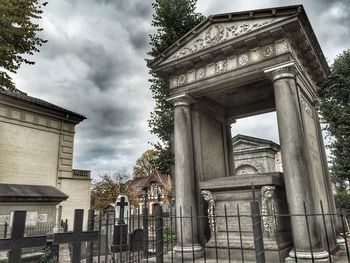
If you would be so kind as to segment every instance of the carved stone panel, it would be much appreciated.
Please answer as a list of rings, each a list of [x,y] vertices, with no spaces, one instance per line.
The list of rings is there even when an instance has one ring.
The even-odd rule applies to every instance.
[[[193,39],[186,44],[173,54],[166,62],[170,61],[193,54],[203,49],[211,47],[219,44],[231,39],[236,38],[242,35],[258,29],[266,25],[281,19],[282,18],[269,18],[267,19],[259,19],[244,21],[240,21],[221,23],[216,23],[210,26],[206,29],[200,33]]]
[[[277,211],[275,201],[275,193],[276,187],[274,186],[263,186],[261,189],[261,210],[263,225],[263,232],[267,233],[270,237],[272,234],[273,236],[276,231],[277,223]]]
[[[241,67],[245,67],[255,63],[261,62],[270,58],[290,51],[290,45],[287,39],[283,39],[269,45],[264,46],[255,48],[243,53],[228,57],[222,60],[218,61],[214,63],[209,63],[205,65],[198,68],[192,69],[183,74],[172,76],[170,79],[170,88],[174,88],[192,83],[199,81],[218,75],[235,70]]]

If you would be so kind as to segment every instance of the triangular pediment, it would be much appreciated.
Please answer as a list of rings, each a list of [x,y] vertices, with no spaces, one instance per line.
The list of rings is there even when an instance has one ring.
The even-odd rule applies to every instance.
[[[254,146],[254,148],[264,146],[266,145],[262,145],[257,143],[249,142],[245,140],[241,140],[236,142],[233,145],[235,151],[237,150],[241,150],[249,148],[253,148]]]
[[[233,150],[236,151],[244,150],[254,148],[269,148],[273,147],[275,148],[279,148],[279,145],[271,141],[263,139],[239,134],[232,139],[233,145]]]
[[[182,86],[191,82],[193,75],[190,71],[205,66],[208,72],[198,72],[199,79],[204,79],[203,74],[210,78],[216,71],[212,64],[217,63],[219,73],[223,72],[225,62],[227,58],[227,71],[235,70],[237,63],[245,67],[255,63],[288,53],[292,53],[292,47],[301,58],[293,58],[299,61],[310,73],[313,79],[320,81],[329,73],[328,66],[303,7],[299,5],[289,6],[214,15],[210,16],[174,43],[159,56],[147,64],[153,72],[164,78],[169,79],[185,73],[189,76],[189,81],[180,81],[178,86],[175,81],[173,87]],[[233,56],[240,56],[238,60]]]
[[[231,13],[212,15],[194,28],[165,51],[156,59],[150,63],[151,67],[157,67],[169,63],[169,62],[181,59],[201,51],[244,36],[253,34],[264,28],[294,16],[300,11],[301,6],[291,6],[287,7],[283,7],[248,11]]]
[[[242,35],[247,34],[259,29],[272,23],[283,19],[283,17],[277,17],[275,18],[268,18],[245,20],[239,21],[227,22],[215,23],[210,25],[205,29],[198,33],[189,41],[168,57],[164,62],[164,63],[193,54],[201,50],[211,47],[215,46],[229,40],[240,37]]]

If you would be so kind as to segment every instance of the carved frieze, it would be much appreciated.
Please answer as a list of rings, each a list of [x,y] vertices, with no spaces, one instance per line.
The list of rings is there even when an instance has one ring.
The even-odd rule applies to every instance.
[[[216,69],[215,73],[218,74],[225,72],[227,68],[227,61],[225,60],[220,60],[222,61],[218,61],[216,64]]]
[[[275,49],[276,55],[282,54],[290,50],[291,49],[290,44],[286,39],[282,39],[280,40],[275,42]]]
[[[206,71],[204,67],[200,68],[199,68],[196,73],[196,79],[200,80],[204,78],[206,74]]]
[[[263,49],[263,54],[265,57],[269,57],[273,55],[274,51],[274,48],[270,45],[266,47]]]
[[[314,117],[313,115],[313,111],[312,109],[313,105],[312,107],[302,95],[300,98],[300,102],[302,107],[307,114],[312,118]]]
[[[242,66],[247,64],[249,60],[248,55],[246,54],[241,54],[243,55],[239,56],[239,60],[238,60],[240,65],[242,65]]]
[[[275,233],[277,229],[277,211],[275,201],[275,190],[276,190],[275,186],[263,186],[261,190],[261,210],[263,225],[263,231],[270,235]]]
[[[0,225],[10,224],[11,215],[0,215]]]
[[[201,193],[205,201],[208,202],[208,217],[211,231],[214,232],[216,232],[215,212],[215,203],[211,192],[207,190],[202,190]]]
[[[177,51],[170,57],[168,61],[174,60],[183,57],[187,56],[206,48],[214,46],[228,40],[232,39],[260,28],[277,20],[276,18],[274,19],[260,19],[248,21],[238,21],[227,23],[220,23],[214,24],[210,26],[196,37]]]
[[[272,44],[252,49],[247,52],[240,54],[231,56],[225,59],[212,63],[212,62],[198,68],[192,69],[184,73],[170,78],[170,88],[174,88],[176,87],[185,85],[221,74],[237,69],[237,68],[247,66],[254,63],[257,63],[270,58],[276,55],[288,52],[290,46],[288,40],[282,39]]]

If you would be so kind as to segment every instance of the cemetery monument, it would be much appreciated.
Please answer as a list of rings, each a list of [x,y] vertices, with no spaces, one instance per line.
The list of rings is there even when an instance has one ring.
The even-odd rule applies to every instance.
[[[174,105],[175,175],[176,208],[177,214],[198,216],[204,214],[201,210],[201,190],[209,191],[212,195],[217,215],[223,215],[225,205],[230,215],[236,214],[236,204],[240,204],[242,211],[248,212],[247,206],[252,199],[250,188],[251,182],[256,185],[257,198],[270,209],[269,203],[274,202],[276,213],[304,214],[305,210],[309,213],[321,213],[320,201],[326,213],[336,213],[318,115],[315,106],[317,102],[316,83],[326,78],[329,73],[328,65],[303,7],[298,5],[292,6],[214,15],[210,16],[180,39],[149,64],[150,68],[169,82],[170,88],[168,101]],[[233,160],[231,125],[237,119],[255,115],[276,110],[283,165],[283,174],[276,172],[236,175]],[[275,247],[287,260],[293,262],[297,255],[298,262],[312,260],[307,225],[304,217],[292,217],[290,223],[280,221],[268,226],[269,233],[264,233],[265,253],[268,262],[273,262],[276,258]],[[309,218],[311,240],[315,262],[329,262],[326,237],[327,232],[331,253],[336,250],[335,218],[326,217],[326,231],[322,224],[322,218]],[[202,245],[207,241],[200,237],[201,224],[198,220],[194,226],[192,239],[190,224],[183,223],[183,243],[178,242],[174,250],[179,255],[181,250],[186,258],[201,257],[203,252]],[[236,221],[230,218],[229,230],[233,257],[237,244]],[[227,231],[217,224],[218,245],[227,250],[227,244],[223,241]],[[246,247],[252,246],[252,239],[248,234],[243,242]],[[210,248],[213,242],[212,238],[207,244],[209,256],[214,252]],[[242,227],[250,227],[247,221]],[[292,247],[291,237],[294,237],[294,246]],[[219,253],[220,257],[225,257],[226,253]],[[247,258],[252,257],[246,250]],[[289,223],[294,230],[290,232]],[[276,230],[280,236],[276,239]]]

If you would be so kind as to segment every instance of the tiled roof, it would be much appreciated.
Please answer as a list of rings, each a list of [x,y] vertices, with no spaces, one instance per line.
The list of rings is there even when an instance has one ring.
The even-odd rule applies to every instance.
[[[136,190],[138,194],[140,194],[144,193],[144,189],[149,187],[150,183],[153,182],[157,182],[158,185],[162,188],[172,183],[169,175],[163,174],[159,173],[161,172],[155,171],[157,172],[154,172],[150,175],[146,177],[136,178],[132,180],[130,180],[126,183],[127,187],[131,187],[135,189]]]

